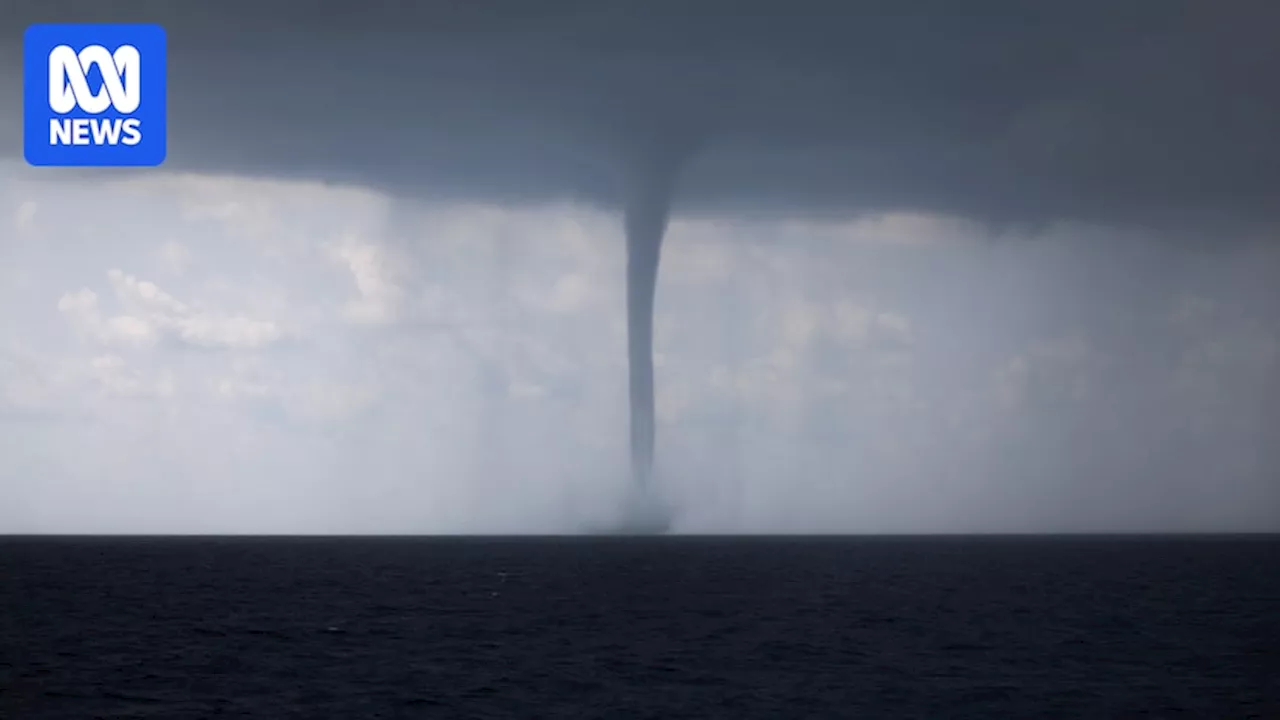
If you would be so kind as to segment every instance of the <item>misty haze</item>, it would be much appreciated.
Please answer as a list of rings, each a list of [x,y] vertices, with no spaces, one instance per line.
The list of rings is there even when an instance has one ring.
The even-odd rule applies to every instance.
[[[476,204],[423,205],[357,189],[191,175],[54,183],[12,165],[4,169],[3,357],[0,361],[2,526],[8,532],[571,532],[607,513],[628,484],[623,237],[615,216],[566,203],[528,210]],[[1141,234],[1064,223],[1031,235],[992,235],[960,220],[892,212],[852,222],[672,221],[657,298],[658,481],[680,509],[678,530],[715,532],[804,532],[1275,529],[1277,520],[1278,252],[1262,242],[1209,249],[1165,244]]]

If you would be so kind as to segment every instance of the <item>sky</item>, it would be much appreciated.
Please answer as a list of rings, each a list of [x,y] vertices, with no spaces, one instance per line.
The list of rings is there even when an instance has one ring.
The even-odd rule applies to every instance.
[[[677,511],[676,529],[692,532],[976,532],[1280,530],[1280,293],[1280,170],[1277,5],[1266,0],[1027,3],[1004,0],[849,5],[835,0],[490,3],[332,3],[303,15],[282,2],[22,1],[0,23],[0,97],[18,98],[19,30],[31,21],[159,21],[169,33],[169,157],[163,170],[122,173],[34,170],[21,164],[18,112],[0,114],[0,532],[488,533],[573,531],[609,523],[628,487],[625,260],[620,209],[651,168],[676,166],[656,306],[658,483]]]
[[[11,163],[0,168],[0,487],[0,532],[568,533],[608,515],[627,483],[623,239],[616,215],[570,204],[519,209],[483,204],[409,202],[361,188],[195,174],[66,181]],[[1064,224],[1030,236],[992,234],[971,221],[892,212],[855,221],[672,220],[657,297],[658,481],[679,509],[677,529],[693,532],[971,532],[1277,529],[1277,402],[1280,398],[1280,253],[1274,243],[1241,241],[1210,250],[1102,227]]]

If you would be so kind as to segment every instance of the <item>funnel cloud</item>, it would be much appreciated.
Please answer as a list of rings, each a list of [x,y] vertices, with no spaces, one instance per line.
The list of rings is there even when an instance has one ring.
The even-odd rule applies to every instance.
[[[628,347],[631,461],[633,479],[640,494],[651,492],[655,447],[655,412],[653,352],[653,323],[655,296],[663,241],[667,229],[672,199],[680,170],[691,154],[692,145],[681,147],[673,142],[669,145],[659,145],[638,159],[624,212],[624,229],[626,240],[627,341]]]
[[[647,489],[652,475],[655,440],[653,342],[653,311],[662,241],[666,231],[670,202],[670,188],[666,178],[647,177],[625,209],[625,229],[627,248],[627,321],[629,380],[629,394],[631,410],[631,459],[633,475],[638,487]]]

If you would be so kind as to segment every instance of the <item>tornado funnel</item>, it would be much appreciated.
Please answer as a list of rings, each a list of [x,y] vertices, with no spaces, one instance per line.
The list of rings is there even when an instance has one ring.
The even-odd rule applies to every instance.
[[[627,304],[631,468],[635,489],[647,493],[652,483],[656,438],[653,345],[655,296],[662,244],[667,228],[672,194],[679,171],[690,154],[692,146],[686,142],[677,146],[667,145],[636,163],[636,171],[624,206],[624,226],[627,250]]]

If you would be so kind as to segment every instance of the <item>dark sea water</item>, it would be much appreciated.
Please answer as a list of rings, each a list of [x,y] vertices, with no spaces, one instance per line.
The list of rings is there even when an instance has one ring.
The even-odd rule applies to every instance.
[[[541,539],[497,540],[355,539],[33,539],[0,539],[0,716],[4,718],[696,718],[1280,718],[1280,538],[1230,539]]]

